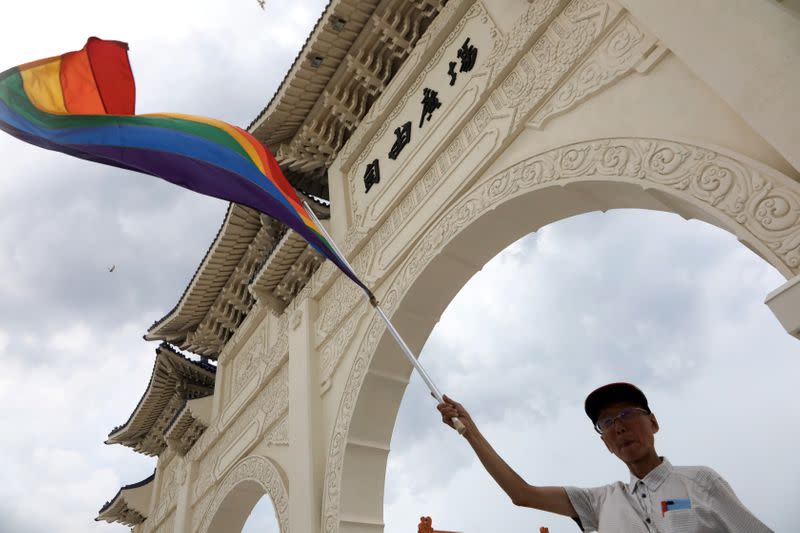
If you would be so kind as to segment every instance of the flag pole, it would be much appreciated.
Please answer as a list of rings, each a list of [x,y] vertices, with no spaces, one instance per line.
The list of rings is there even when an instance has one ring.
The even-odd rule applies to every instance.
[[[370,304],[377,312],[383,320],[408,360],[421,377],[436,400],[440,403],[444,403],[443,396],[430,377],[401,336],[381,307],[374,295],[371,291],[366,290],[365,293],[369,300]],[[328,242],[345,265],[355,274],[355,272],[328,232],[326,230],[306,201],[303,199],[303,204],[306,210],[323,233]],[[463,434],[466,428],[458,418],[454,417],[451,420],[455,428],[459,434]]]

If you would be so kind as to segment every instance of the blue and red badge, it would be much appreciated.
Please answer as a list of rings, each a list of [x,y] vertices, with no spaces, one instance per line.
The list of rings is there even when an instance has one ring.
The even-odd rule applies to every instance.
[[[669,511],[685,509],[691,509],[691,503],[689,499],[671,499],[669,500],[665,500],[661,502],[662,517]]]

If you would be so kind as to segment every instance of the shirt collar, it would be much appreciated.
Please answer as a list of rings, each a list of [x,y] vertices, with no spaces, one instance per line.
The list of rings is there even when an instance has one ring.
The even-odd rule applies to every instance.
[[[673,469],[672,465],[665,457],[661,457],[662,463],[652,470],[641,480],[632,474],[630,476],[630,482],[628,488],[630,493],[634,494],[637,483],[641,481],[645,484],[650,491],[656,491],[660,486],[669,476]]]

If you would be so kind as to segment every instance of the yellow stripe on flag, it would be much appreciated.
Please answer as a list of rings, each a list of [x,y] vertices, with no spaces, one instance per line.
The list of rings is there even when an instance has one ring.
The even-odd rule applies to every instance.
[[[20,71],[24,89],[32,103],[39,109],[45,112],[63,114],[67,113],[60,81],[60,74],[61,60],[59,56],[50,61],[32,65]]]

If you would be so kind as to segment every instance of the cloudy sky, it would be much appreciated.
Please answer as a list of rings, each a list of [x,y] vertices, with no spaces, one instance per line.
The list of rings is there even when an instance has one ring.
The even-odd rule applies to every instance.
[[[623,465],[607,453],[580,409],[586,393],[599,384],[622,379],[636,382],[646,391],[662,426],[656,445],[675,464],[709,464],[728,479],[743,501],[775,531],[787,531],[796,523],[787,502],[800,501],[800,465],[793,450],[800,435],[800,404],[790,393],[800,373],[800,344],[785,334],[762,300],[783,281],[779,274],[722,230],[667,214],[622,211],[587,215],[556,223],[512,245],[487,265],[452,302],[420,356],[443,390],[464,403],[497,449],[532,483],[593,486],[628,477]],[[155,346],[140,339],[146,328],[175,305],[220,226],[226,205],[146,177],[93,165],[0,136],[0,364],[0,425],[0,530],[18,533],[128,531],[124,526],[93,523],[98,508],[121,487],[151,474],[156,462],[122,447],[101,444],[110,429],[126,420],[150,378]],[[272,95],[327,1],[269,1],[264,13],[253,0],[185,0],[128,2],[44,0],[5,7],[0,47],[0,68],[80,48],[90,35],[127,41],[137,82],[138,112],[173,111],[212,116],[246,127]],[[435,527],[468,532],[491,531],[498,521],[515,533],[548,525],[552,533],[577,531],[572,521],[513,507],[476,462],[465,442],[441,424],[423,384],[413,377],[400,410],[387,473],[385,517],[387,533],[414,532],[420,515],[432,515]],[[245,531],[275,531],[269,500],[259,503]]]

